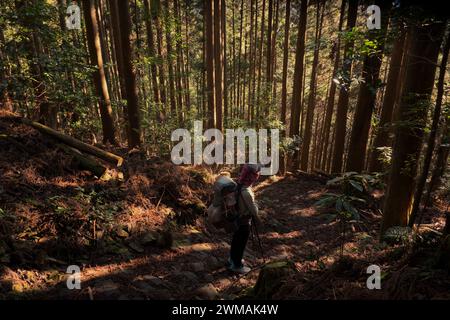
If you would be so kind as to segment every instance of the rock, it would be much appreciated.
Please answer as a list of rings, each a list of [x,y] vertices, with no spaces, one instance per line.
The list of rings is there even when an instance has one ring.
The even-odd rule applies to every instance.
[[[133,283],[133,285],[145,293],[150,293],[155,291],[156,289],[149,283],[145,281],[137,281]]]
[[[205,267],[203,263],[201,262],[195,262],[190,264],[190,269],[194,271],[195,272],[201,272],[205,270]]]
[[[203,276],[203,280],[206,282],[212,282],[214,281],[214,277],[211,275],[207,273]]]
[[[216,288],[211,284],[207,284],[207,285],[201,287],[196,290],[196,292],[197,296],[203,299],[212,300],[217,299],[219,295],[219,294]]]
[[[119,292],[119,285],[115,283],[111,280],[104,280],[106,281],[97,282],[95,286],[95,290],[96,294],[100,294],[105,296],[108,297],[112,295],[120,293]]]
[[[147,232],[141,237],[140,241],[141,245],[145,246],[155,244],[157,239],[157,234],[153,232]]]
[[[170,300],[171,298],[171,294],[169,290],[165,289],[159,289],[152,292],[151,297],[152,299],[159,300]]]
[[[152,275],[144,275],[142,278],[150,283],[155,286],[163,286],[165,285],[164,281],[157,277]]]
[[[173,283],[181,283],[186,282],[186,280],[191,282],[193,282],[191,283],[198,282],[198,278],[193,272],[187,271],[181,271],[183,272],[178,272],[174,273],[173,277],[174,279]]]
[[[222,265],[222,263],[215,257],[211,255],[206,258],[206,264],[208,268],[213,269],[218,267]]]
[[[129,247],[133,249],[135,251],[139,253],[143,253],[145,250],[140,244],[135,242],[131,242],[130,244],[129,242]]]
[[[173,243],[173,235],[171,231],[169,230],[162,230],[158,235],[156,242],[157,246],[161,248],[167,249],[172,247]]]
[[[292,277],[297,271],[293,262],[287,260],[281,261],[273,262],[266,264],[262,269],[259,274],[258,279],[251,293],[250,294],[253,298],[266,300],[267,299],[271,299],[272,297],[282,285]]]

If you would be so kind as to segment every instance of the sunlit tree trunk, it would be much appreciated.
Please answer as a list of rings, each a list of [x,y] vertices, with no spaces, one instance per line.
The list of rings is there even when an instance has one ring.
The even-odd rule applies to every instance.
[[[87,34],[88,46],[92,63],[95,64],[96,69],[94,72],[94,83],[99,100],[99,105],[103,131],[103,141],[115,144],[115,129],[113,121],[112,110],[103,61],[103,57],[100,38],[95,3],[95,0],[83,0],[83,8],[85,17]]]
[[[205,58],[206,62],[206,69],[207,81],[206,81],[208,108],[208,128],[214,128],[216,124],[216,117],[214,101],[215,97],[214,96],[214,55],[213,22],[213,0],[205,0],[205,12],[206,34]]]
[[[157,70],[156,61],[155,63],[156,55],[156,51],[154,41],[154,36],[153,25],[150,6],[149,4],[149,0],[144,0],[145,18],[146,27],[147,33],[147,43],[149,54],[152,59],[150,67],[151,71],[151,78],[153,90],[154,101],[158,106],[160,102],[159,89],[157,77],[158,77]]]
[[[118,2],[120,31],[121,35],[122,55],[124,57],[123,66],[126,94],[129,129],[129,137],[128,144],[129,148],[140,146],[141,142],[140,113],[138,101],[138,96],[135,71],[132,64],[133,54],[131,43],[131,21],[129,9],[129,1],[122,0]]]
[[[284,33],[283,57],[282,85],[281,98],[281,118],[280,116],[281,121],[285,126],[287,125],[286,121],[287,101],[287,73],[288,69],[289,51],[289,42],[290,20],[290,11],[291,5],[290,0],[286,0],[285,24]]]
[[[338,102],[336,114],[334,139],[333,154],[331,169],[331,173],[338,173],[342,171],[343,156],[345,143],[347,120],[347,116],[349,97],[349,93],[350,81],[344,81],[340,85]],[[342,72],[346,79],[351,79],[352,67],[352,63],[349,58],[355,41],[347,40],[344,46],[344,54]],[[347,31],[351,31],[355,25],[357,16],[358,2],[357,0],[349,0],[346,29]]]
[[[338,35],[333,47],[334,59],[333,69],[328,94],[326,107],[325,116],[321,137],[321,141],[319,142],[318,161],[318,167],[325,170],[325,164],[327,160],[328,150],[331,144],[330,141],[330,132],[333,113],[334,109],[336,90],[336,84],[335,80],[338,71],[340,58],[340,43],[341,43],[339,34],[342,30],[342,26],[344,18],[347,0],[342,0],[340,14],[338,29]]]
[[[404,42],[406,37],[405,32],[400,31],[401,33],[395,41],[389,66],[389,72],[383,102],[380,119],[379,128],[373,144],[373,148],[369,162],[369,172],[380,172],[384,166],[379,158],[381,154],[378,148],[383,147],[388,145],[389,131],[390,131],[388,127],[392,120],[395,103],[397,101],[398,89],[398,83],[400,80],[401,66],[403,55]]]
[[[291,109],[291,117],[289,135],[292,137],[299,134],[300,115],[302,102],[303,81],[304,65],[303,61],[305,52],[305,39],[307,16],[307,0],[302,0],[300,10],[300,16],[298,24],[298,29],[295,64],[294,71],[293,89]],[[296,166],[298,159],[298,152],[294,152],[294,166]]]
[[[314,114],[315,106],[317,70],[319,59],[320,42],[322,29],[323,15],[323,8],[321,14],[320,3],[318,1],[316,12],[316,25],[315,40],[314,55],[313,59],[311,75],[309,92],[307,109],[305,123],[305,129],[303,137],[301,153],[300,166],[301,170],[307,171],[309,162],[311,140],[312,138],[312,133],[314,118]]]
[[[437,60],[444,28],[443,23],[431,23],[424,25],[413,25],[409,26],[411,33],[410,46],[407,53],[406,70],[406,76],[401,103],[399,107],[399,123],[396,129],[389,180],[384,206],[381,230],[381,235],[389,228],[393,226],[406,226],[411,212],[415,187],[415,181],[418,162],[422,141],[423,131],[429,102],[433,87]]]
[[[362,74],[363,81],[360,85],[359,90],[350,139],[346,171],[353,171],[360,172],[364,169],[367,147],[373,112],[375,108],[376,96],[379,85],[379,75],[384,47],[385,37],[388,26],[388,20],[390,5],[386,0],[374,1],[380,8],[383,13],[381,17],[381,30],[369,31],[368,39],[372,41],[376,40],[379,44],[377,53],[371,54],[365,57]]]

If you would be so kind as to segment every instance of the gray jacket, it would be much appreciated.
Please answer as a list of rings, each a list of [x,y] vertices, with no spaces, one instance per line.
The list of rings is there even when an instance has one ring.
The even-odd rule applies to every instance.
[[[256,202],[254,193],[250,187],[244,187],[243,185],[240,196],[238,200],[239,214],[240,214],[239,223],[241,225],[246,224],[250,224],[251,218],[253,215],[255,218],[258,214],[258,207]]]

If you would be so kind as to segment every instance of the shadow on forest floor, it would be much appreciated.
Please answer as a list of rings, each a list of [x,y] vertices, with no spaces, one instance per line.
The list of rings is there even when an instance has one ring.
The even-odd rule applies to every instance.
[[[204,205],[208,203],[209,187],[212,177],[211,171],[200,167],[179,167],[161,160],[144,161],[138,158],[131,161],[127,169],[129,174],[125,181],[101,181],[74,167],[69,156],[54,148],[54,141],[14,120],[0,117],[0,261],[4,266],[0,271],[0,298],[15,299],[232,299],[256,282],[260,268],[264,263],[257,242],[250,240],[244,259],[254,270],[247,275],[239,277],[226,271],[225,263],[228,258],[230,235],[213,231],[204,224]],[[255,188],[260,208],[261,225],[259,229],[266,261],[288,259],[294,262],[298,272],[297,276],[279,291],[278,297],[310,299],[340,299],[350,297],[380,297],[365,288],[367,266],[376,262],[386,267],[405,252],[405,246],[389,248],[378,242],[377,233],[380,217],[375,215],[364,221],[349,226],[350,231],[343,236],[339,224],[325,212],[319,212],[314,204],[327,190],[324,178],[296,171],[283,177],[264,178]],[[81,290],[68,290],[66,283],[68,266],[74,264],[81,268]],[[443,222],[435,218],[436,226]],[[346,259],[340,259],[341,249]],[[166,239],[170,233],[174,240]]]

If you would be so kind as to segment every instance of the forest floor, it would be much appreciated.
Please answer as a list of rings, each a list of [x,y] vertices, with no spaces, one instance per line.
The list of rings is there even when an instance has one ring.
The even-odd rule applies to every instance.
[[[260,233],[264,256],[263,260],[256,239],[250,240],[244,258],[253,271],[241,277],[231,273],[224,267],[228,257],[230,236],[223,231],[215,232],[205,224],[204,216],[214,175],[210,169],[177,166],[158,158],[147,159],[140,153],[109,149],[126,156],[125,175],[123,179],[113,178],[113,172],[100,180],[86,171],[79,170],[71,158],[55,146],[55,141],[22,124],[18,118],[3,114],[0,121],[0,299],[232,299],[240,296],[255,284],[264,262],[290,260],[295,264],[296,273],[278,287],[272,298],[295,299],[324,299],[413,298],[417,299],[450,298],[450,278],[447,270],[430,266],[444,221],[443,212],[436,209],[430,211],[424,219],[424,227],[417,240],[388,245],[377,238],[381,214],[375,207],[362,212],[362,219],[348,224],[346,233],[327,210],[318,210],[314,203],[330,189],[322,176],[300,172],[289,173],[285,176],[262,179],[255,188],[260,210]],[[367,290],[367,266],[378,264],[382,271],[382,290]],[[68,265],[78,265],[81,269],[81,290],[69,290],[66,285]],[[374,195],[375,203],[380,196]]]

